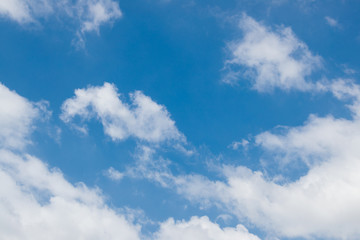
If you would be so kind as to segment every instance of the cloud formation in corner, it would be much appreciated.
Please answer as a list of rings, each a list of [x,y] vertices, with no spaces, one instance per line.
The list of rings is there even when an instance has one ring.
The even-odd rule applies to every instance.
[[[239,40],[232,41],[227,45],[231,56],[225,62],[225,66],[226,74],[223,79],[224,82],[230,84],[237,84],[243,78],[248,79],[252,79],[253,88],[261,92],[271,91],[275,88],[286,90],[296,89],[305,91],[311,89],[312,85],[308,78],[315,70],[321,66],[321,58],[311,53],[306,45],[296,37],[290,28],[279,26],[276,30],[272,30],[244,14],[239,23],[239,27],[243,33],[243,37]]]
[[[66,18],[73,24],[76,26],[77,38],[74,42],[78,48],[84,46],[84,34],[87,32],[94,32],[98,33],[101,25],[111,23],[122,16],[122,13],[118,3],[113,0],[34,0],[2,0],[0,3],[0,16],[10,19],[22,25],[29,24],[38,24],[42,20],[50,17],[48,16],[55,16],[59,19]]]
[[[51,113],[45,109],[47,104],[48,103],[44,102],[33,103],[15,93],[16,92],[11,91],[5,86],[0,83],[0,147],[4,147],[14,149],[22,149],[31,142],[29,136],[33,129],[32,125],[35,120],[41,117],[46,117]]]
[[[75,117],[78,116],[83,120],[88,120],[92,118],[98,119],[103,125],[105,133],[114,140],[123,140],[129,137],[134,137],[139,140],[145,141],[151,143],[157,143],[169,141],[178,141],[182,142],[186,141],[183,134],[179,132],[165,107],[156,103],[149,97],[138,91],[130,93],[130,104],[121,100],[121,95],[117,93],[117,88],[112,84],[106,83],[102,86],[96,87],[89,87],[85,89],[77,89],[73,98],[68,99],[63,103],[61,119],[66,123],[72,123]],[[86,132],[85,126],[77,126],[81,131]]]

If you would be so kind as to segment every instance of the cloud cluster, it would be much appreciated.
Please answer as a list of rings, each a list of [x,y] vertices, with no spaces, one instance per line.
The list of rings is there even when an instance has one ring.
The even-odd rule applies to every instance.
[[[273,31],[245,14],[240,21],[239,26],[243,33],[243,37],[239,40],[230,42],[228,45],[230,56],[225,63],[225,68],[227,72],[223,80],[225,83],[234,84],[238,83],[241,78],[251,79],[254,89],[262,92],[271,91],[275,88],[279,88],[283,90],[297,89],[300,90],[309,90],[312,86],[311,82],[307,79],[315,70],[321,66],[321,58],[311,53],[305,43],[301,42],[294,34],[290,28],[280,27]]]
[[[164,187],[172,189],[193,203],[199,203],[203,208],[215,206],[237,216],[240,221],[250,222],[270,234],[276,236],[312,238],[313,237],[343,239],[358,239],[360,235],[357,223],[360,219],[360,209],[358,205],[360,198],[360,174],[360,152],[358,147],[360,143],[360,123],[359,112],[360,86],[349,80],[338,79],[331,82],[318,84],[325,91],[329,91],[338,99],[352,102],[348,106],[354,116],[350,119],[336,118],[332,116],[320,117],[312,114],[302,126],[284,128],[280,133],[269,131],[263,132],[255,137],[255,143],[269,154],[268,155],[283,166],[290,166],[296,161],[302,161],[308,170],[302,176],[296,179],[289,179],[281,175],[281,168],[277,172],[277,176],[272,177],[261,171],[255,171],[243,166],[233,166],[227,165],[219,166],[219,170],[222,174],[222,180],[212,180],[204,176],[196,174],[174,175],[170,169],[171,162],[156,155],[150,147],[142,147],[137,154],[137,163],[133,168],[129,168],[124,174],[129,177],[144,178],[157,183]],[[169,225],[179,225],[184,233],[188,225],[176,223],[170,220]],[[283,179],[279,184],[279,175]]]
[[[100,191],[96,189],[91,189],[80,183],[75,186],[68,182],[63,176],[59,169],[50,169],[45,163],[23,151],[24,147],[31,142],[30,135],[35,126],[35,121],[39,118],[48,116],[40,114],[41,108],[0,84],[0,132],[1,136],[0,155],[0,180],[1,184],[0,193],[0,227],[1,239],[116,239],[120,236],[124,239],[133,240],[140,239],[139,235],[140,227],[128,222],[124,216],[117,213],[106,205]]]
[[[156,103],[149,97],[138,91],[130,94],[130,98],[131,102],[129,104],[121,100],[116,88],[113,84],[106,83],[102,86],[98,87],[89,87],[85,89],[76,89],[74,97],[66,100],[62,106],[62,113],[61,118],[64,122],[69,123],[73,122],[74,117],[78,116],[82,119],[87,120],[94,117],[100,120],[104,128],[105,133],[114,140],[122,140],[130,137],[134,137],[138,139],[152,143],[159,143],[165,141],[185,141],[183,134],[179,132],[165,107]],[[80,126],[79,129],[86,131],[85,126]]]
[[[88,188],[85,184],[81,183],[74,185],[65,179],[61,171],[55,168],[50,168],[41,160],[28,154],[22,150],[30,141],[30,135],[35,126],[36,119],[45,115],[39,115],[35,104],[13,92],[4,86],[0,84],[0,123],[0,130],[2,141],[0,147],[0,181],[1,185],[0,192],[0,227],[1,239],[82,239],[127,240],[150,239],[158,240],[167,239],[192,239],[190,238],[181,238],[180,232],[187,236],[200,236],[196,239],[213,240],[215,235],[223,239],[244,239],[255,240],[259,239],[248,232],[241,224],[235,228],[221,228],[206,217],[194,217],[188,221],[174,222],[173,218],[160,224],[160,230],[144,237],[141,232],[141,223],[133,224],[133,214],[122,213],[108,206],[99,188]],[[149,106],[147,110],[151,112],[162,107],[150,101],[150,105],[142,105],[142,107]],[[120,177],[114,169],[110,169],[109,174],[116,179]],[[144,98],[140,95],[138,101],[148,103],[149,98]],[[20,134],[16,134],[16,130],[21,130]],[[143,108],[140,112],[147,111]],[[7,140],[12,143],[7,145]]]

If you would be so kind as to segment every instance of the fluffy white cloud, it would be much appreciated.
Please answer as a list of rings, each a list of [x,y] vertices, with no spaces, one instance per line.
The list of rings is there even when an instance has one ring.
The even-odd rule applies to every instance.
[[[250,78],[253,82],[253,87],[259,91],[270,91],[275,88],[279,88],[285,90],[295,89],[302,90],[307,90],[311,89],[312,85],[307,79],[312,73],[317,68],[321,65],[321,58],[312,54],[308,49],[306,44],[297,39],[290,28],[280,27],[273,31],[250,17],[244,15],[238,25],[243,32],[243,38],[232,42],[228,45],[231,56],[225,63],[225,69],[228,71],[223,80],[225,82],[231,84],[235,84],[242,78]]]
[[[221,229],[219,225],[210,221],[207,217],[193,217],[188,221],[175,221],[171,218],[165,222],[160,225],[160,229],[155,235],[154,239],[159,240],[169,240],[167,239],[176,240],[237,240],[260,240],[256,235],[250,234],[244,226],[240,225],[236,226],[236,228],[227,228]]]
[[[9,17],[14,20],[21,23],[22,22],[30,21],[31,19],[28,6],[27,6],[26,2],[25,2],[21,0],[4,0],[0,2],[0,11],[1,15]]]
[[[0,0],[0,16],[8,18],[21,24],[38,23],[43,19],[47,18],[52,15],[57,16],[57,19],[61,19],[65,18],[70,20],[74,24],[76,25],[77,33],[77,38],[74,42],[78,47],[82,47],[84,44],[84,33],[94,31],[98,33],[100,26],[109,23],[111,23],[122,16],[122,13],[117,2],[113,0]]]
[[[0,83],[0,147],[5,147],[15,149],[19,149],[23,148],[26,144],[30,143],[29,134],[33,131],[32,123],[41,116],[45,116],[50,114],[46,109],[46,102],[33,103],[22,97],[13,91],[11,91],[5,86]]]
[[[74,186],[64,179],[60,171],[56,169],[50,169],[40,160],[28,155],[25,156],[17,155],[6,150],[0,150],[0,180],[1,184],[0,193],[0,208],[1,212],[0,221],[0,231],[1,239],[117,239],[124,239],[133,240],[140,239],[139,235],[140,227],[128,222],[125,217],[117,213],[106,205],[98,189],[89,189],[83,184],[79,184]]]
[[[78,116],[83,119],[89,119],[95,117],[100,120],[104,128],[105,133],[114,140],[120,140],[132,137],[149,142],[156,143],[164,141],[185,141],[184,135],[179,132],[165,107],[156,103],[149,97],[138,91],[130,94],[131,103],[129,104],[121,100],[119,95],[115,86],[106,82],[102,87],[89,87],[86,89],[77,89],[73,98],[68,99],[63,103],[61,119],[67,123],[71,123],[74,117]],[[86,131],[84,127],[79,127],[82,131]]]

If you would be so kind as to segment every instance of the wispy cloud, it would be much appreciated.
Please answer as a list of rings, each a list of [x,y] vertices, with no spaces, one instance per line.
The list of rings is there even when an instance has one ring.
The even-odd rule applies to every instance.
[[[111,0],[58,0],[2,0],[0,3],[0,16],[10,19],[24,26],[30,24],[40,24],[48,18],[55,16],[57,20],[62,19],[66,19],[65,21],[71,23],[76,33],[76,37],[73,42],[76,47],[84,47],[85,42],[84,37],[86,32],[94,32],[99,33],[100,26],[111,23],[122,16],[122,14],[118,2]]]
[[[112,180],[116,181],[120,181],[124,176],[124,174],[118,171],[112,167],[109,168],[109,169],[104,172],[104,175],[111,179]]]
[[[337,20],[334,19],[328,16],[326,16],[325,19],[328,25],[332,26],[330,27],[335,27],[339,28],[340,26],[340,25]]]

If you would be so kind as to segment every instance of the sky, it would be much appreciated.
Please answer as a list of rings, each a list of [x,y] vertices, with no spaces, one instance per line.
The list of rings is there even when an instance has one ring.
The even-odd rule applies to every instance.
[[[27,239],[206,240],[243,240],[360,239],[360,204],[360,63],[359,59],[360,45],[360,2],[353,0],[332,1],[328,0],[226,0],[222,1],[178,0],[1,0],[0,8],[0,239]]]

